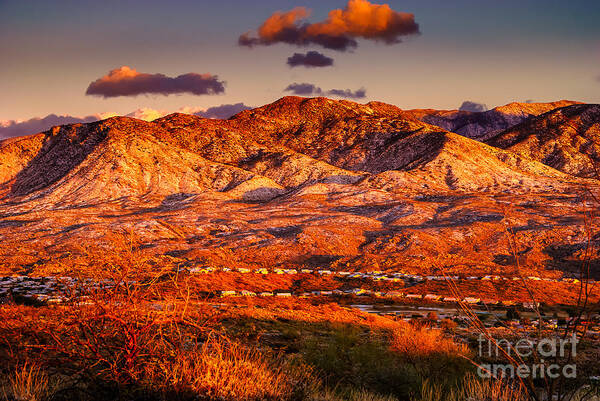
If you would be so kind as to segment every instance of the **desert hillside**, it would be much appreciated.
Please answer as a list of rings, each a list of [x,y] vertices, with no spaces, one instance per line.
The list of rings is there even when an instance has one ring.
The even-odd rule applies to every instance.
[[[563,107],[579,103],[574,101],[562,100],[561,101],[542,103],[523,103],[515,102],[502,106],[496,107],[490,110],[482,112],[477,112],[453,110],[417,109],[407,111],[406,113],[421,121],[442,127],[447,130],[471,138],[483,141],[500,132],[524,121],[533,116],[537,116],[560,107]]]
[[[4,242],[20,248],[19,254],[5,250],[4,269],[11,271],[61,270],[66,267],[40,262],[59,259],[56,255],[76,253],[78,245],[91,242],[100,247],[113,232],[134,231],[142,240],[147,253],[169,255],[185,264],[206,263],[218,264],[320,266],[351,269],[397,269],[419,272],[454,271],[510,274],[516,267],[506,227],[518,237],[519,265],[553,276],[571,273],[586,241],[584,191],[597,191],[596,180],[581,166],[583,155],[594,155],[598,118],[597,105],[572,105],[532,118],[484,143],[423,122],[396,107],[376,102],[365,104],[321,98],[285,97],[269,105],[242,112],[226,121],[177,113],[149,122],[119,116],[92,123],[61,126],[42,133],[0,142],[0,233]],[[545,104],[498,108],[534,114],[549,106]],[[551,163],[552,148],[560,149],[564,163]]]
[[[498,134],[487,141],[490,145],[508,150],[533,160],[537,160],[549,166],[569,174],[582,177],[597,177],[597,165],[600,160],[600,105],[589,105],[585,104],[558,108],[524,122]]]

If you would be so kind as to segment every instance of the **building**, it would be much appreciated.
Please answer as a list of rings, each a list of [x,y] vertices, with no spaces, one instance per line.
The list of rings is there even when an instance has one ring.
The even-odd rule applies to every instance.
[[[481,302],[481,300],[479,298],[467,297],[463,299],[463,302],[470,304],[477,304]]]

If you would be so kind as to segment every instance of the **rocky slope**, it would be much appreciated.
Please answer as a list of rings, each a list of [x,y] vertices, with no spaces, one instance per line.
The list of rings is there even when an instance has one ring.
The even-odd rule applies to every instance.
[[[591,105],[583,104],[563,107],[535,117],[496,135],[487,141],[490,145],[511,151],[524,157],[541,162],[549,166],[569,174],[582,177],[592,177],[597,178],[597,168],[600,161],[600,105]]]
[[[550,190],[572,179],[537,162],[485,145],[481,143],[421,122],[392,106],[374,102],[364,105],[348,102],[337,102],[324,98],[309,99],[294,97],[286,97],[268,106],[240,113],[231,120],[238,125],[255,127],[254,133],[249,133],[258,141],[285,147],[346,170],[371,173],[367,182],[380,186],[383,180],[387,189],[395,191],[408,189],[417,190],[507,191],[538,191],[542,188]]]
[[[454,110],[445,110],[423,109],[407,110],[406,113],[421,121],[444,128],[446,130],[457,133],[466,137],[483,141],[515,125],[519,124],[533,116],[537,116],[560,107],[576,104],[579,103],[565,100],[546,103],[519,103],[515,102],[483,112],[474,112]]]

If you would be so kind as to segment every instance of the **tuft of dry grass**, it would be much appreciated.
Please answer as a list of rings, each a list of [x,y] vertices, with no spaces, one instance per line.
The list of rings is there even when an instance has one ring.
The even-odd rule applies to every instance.
[[[463,356],[468,354],[468,346],[456,343],[452,339],[445,337],[442,331],[426,327],[420,327],[409,325],[404,326],[392,331],[391,344],[391,348],[402,355],[414,359],[418,359],[426,357],[441,355],[448,356]]]
[[[52,393],[52,387],[48,375],[37,365],[29,363],[24,364],[16,367],[10,376],[3,390],[3,397],[5,400],[34,401],[40,401],[48,399]]]

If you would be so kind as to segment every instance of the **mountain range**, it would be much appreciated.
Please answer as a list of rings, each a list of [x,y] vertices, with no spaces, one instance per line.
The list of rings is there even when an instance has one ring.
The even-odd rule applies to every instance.
[[[520,252],[528,267],[554,274],[569,273],[586,237],[584,223],[585,193],[598,190],[596,167],[599,158],[600,106],[567,101],[548,103],[514,103],[485,112],[405,110],[376,101],[365,104],[321,98],[285,97],[271,104],[239,113],[226,121],[176,113],[150,122],[127,117],[114,117],[101,121],[53,127],[46,132],[0,141],[0,236],[28,247],[33,265],[46,252],[72,252],[74,244],[102,238],[109,232],[134,229],[148,244],[148,252],[168,253],[188,263],[201,260],[215,262],[225,249],[235,250],[240,263],[304,264],[411,269],[419,271],[435,271],[440,269],[493,271],[517,268],[506,238],[507,225],[523,236]]]

